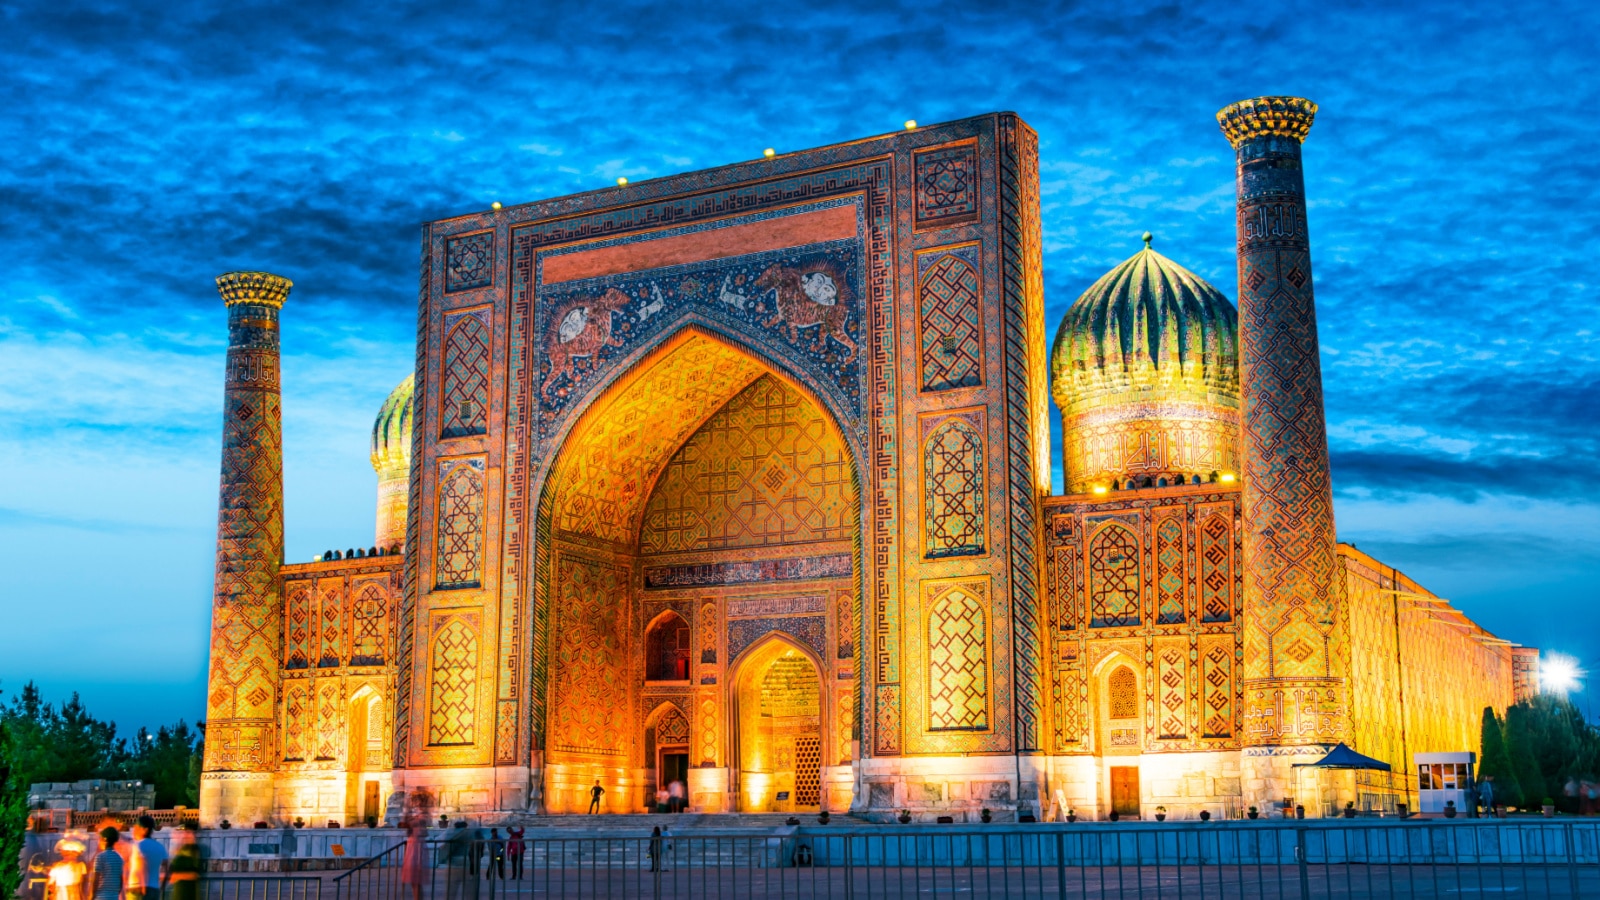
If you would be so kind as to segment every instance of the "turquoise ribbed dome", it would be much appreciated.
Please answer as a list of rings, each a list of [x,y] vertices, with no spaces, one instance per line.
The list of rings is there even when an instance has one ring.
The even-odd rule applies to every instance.
[[[1052,352],[1052,370],[1058,402],[1064,409],[1081,396],[1062,404],[1060,394],[1074,375],[1098,370],[1109,372],[1143,373],[1162,381],[1180,380],[1201,382],[1209,389],[1229,396],[1238,404],[1238,320],[1234,305],[1216,288],[1145,244],[1145,248],[1104,275],[1079,297],[1063,318]]]
[[[1063,318],[1051,352],[1052,394],[1062,412],[1064,464],[1068,493],[1079,493],[1101,485],[1124,485],[1129,481],[1192,480],[1195,475],[1237,471],[1239,390],[1238,322],[1235,307],[1223,294],[1190,271],[1150,248],[1148,232],[1144,248],[1096,281],[1072,305]]]
[[[414,375],[408,375],[390,394],[381,408],[373,427],[371,450],[371,464],[381,477],[386,471],[404,474],[409,468],[412,439]]]

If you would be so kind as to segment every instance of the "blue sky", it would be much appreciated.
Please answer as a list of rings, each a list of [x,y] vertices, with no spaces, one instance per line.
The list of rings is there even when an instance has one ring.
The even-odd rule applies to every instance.
[[[1340,536],[1418,578],[1506,639],[1570,652],[1600,670],[1600,341],[1596,335],[1600,170],[1593,139],[1599,16],[1589,4],[1235,4],[745,4],[293,4],[95,3],[0,1],[0,242],[7,250],[0,286],[0,691],[36,678],[54,698],[74,689],[126,728],[201,715],[213,550],[225,323],[212,278],[228,269],[265,268],[295,280],[283,330],[288,559],[372,541],[374,477],[366,460],[369,428],[382,399],[412,364],[418,223],[447,215],[749,159],[767,147],[792,150],[1000,109],[1018,111],[1041,135],[1047,301],[1052,329],[1074,297],[1155,231],[1157,249],[1235,295],[1232,155],[1212,116],[1224,103],[1272,92],[1308,95],[1323,107],[1305,151]]]

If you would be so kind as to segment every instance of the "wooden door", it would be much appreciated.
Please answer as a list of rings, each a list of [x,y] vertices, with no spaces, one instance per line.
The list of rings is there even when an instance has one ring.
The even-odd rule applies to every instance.
[[[1111,786],[1111,807],[1119,816],[1136,817],[1140,816],[1140,792],[1139,769],[1134,766],[1114,766],[1110,768]]]
[[[363,818],[372,817],[381,817],[381,811],[379,807],[379,782],[372,780],[364,782]]]

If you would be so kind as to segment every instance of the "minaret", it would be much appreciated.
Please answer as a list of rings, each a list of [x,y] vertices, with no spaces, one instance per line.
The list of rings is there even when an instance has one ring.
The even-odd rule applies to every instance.
[[[1336,550],[1323,397],[1302,166],[1302,145],[1318,108],[1309,100],[1292,97],[1262,97],[1229,105],[1216,116],[1236,152],[1238,277],[1243,445],[1242,461],[1245,792],[1248,798],[1277,799],[1295,794],[1290,766],[1344,739],[1346,699],[1332,636],[1336,613]]]
[[[279,575],[284,549],[280,391],[279,314],[293,284],[288,279],[261,272],[235,272],[215,279],[227,309],[229,334],[225,390],[218,531],[208,689],[206,741],[200,799],[202,825],[210,827],[224,818],[244,827],[273,818],[273,770],[277,753],[276,716],[283,605]]]

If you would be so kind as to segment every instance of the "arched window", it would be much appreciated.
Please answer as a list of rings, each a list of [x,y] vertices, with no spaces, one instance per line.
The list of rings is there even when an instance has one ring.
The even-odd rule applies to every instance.
[[[1125,665],[1119,667],[1112,673],[1107,682],[1109,719],[1130,719],[1138,717],[1138,696],[1137,679],[1131,668]]]
[[[675,613],[669,613],[652,624],[646,636],[646,680],[689,680],[690,629],[686,621]]]

